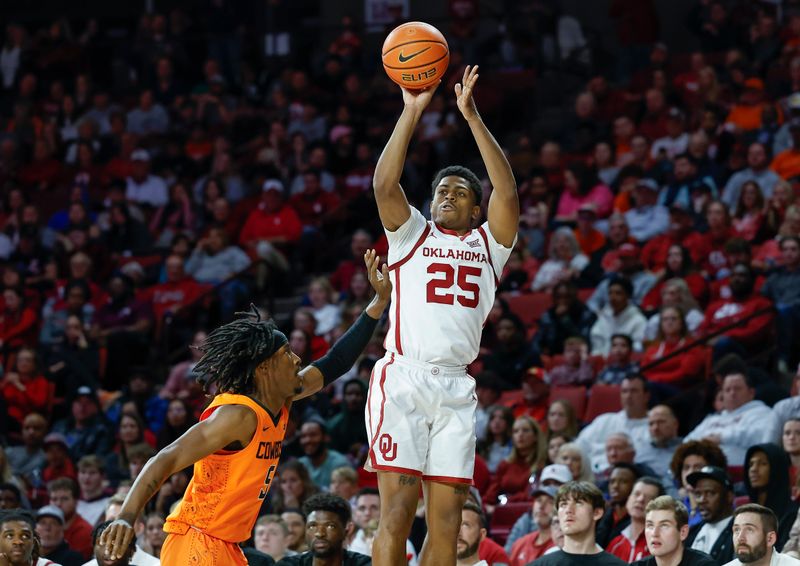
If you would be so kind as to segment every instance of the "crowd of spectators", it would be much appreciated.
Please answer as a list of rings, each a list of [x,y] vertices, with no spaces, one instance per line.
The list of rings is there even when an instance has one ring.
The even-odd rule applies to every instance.
[[[610,1],[620,50],[613,62],[600,59],[585,24],[542,1],[515,1],[491,38],[478,37],[478,4],[461,2],[445,32],[451,42],[451,63],[411,145],[402,182],[411,203],[427,213],[432,175],[442,166],[461,161],[486,177],[451,93],[466,64],[481,64],[477,103],[506,150],[518,183],[521,211],[519,235],[483,333],[480,357],[472,365],[479,408],[473,501],[493,522],[478,554],[490,564],[526,565],[560,540],[552,502],[557,486],[574,479],[596,483],[607,501],[596,542],[628,562],[646,556],[643,528],[646,503],[666,492],[686,502],[691,530],[686,544],[722,563],[733,558],[730,532],[735,507],[749,500],[770,508],[779,519],[776,549],[799,553],[800,441],[800,262],[800,10],[792,3],[698,0],[686,16],[686,32],[700,49],[683,54],[660,42],[658,17],[651,0]],[[121,42],[98,20],[6,24],[0,54],[0,434],[0,508],[29,508],[35,518],[41,556],[66,566],[92,559],[95,526],[115,517],[127,489],[148,459],[198,421],[209,398],[193,372],[205,333],[251,302],[279,320],[304,364],[323,355],[372,298],[361,257],[372,246],[385,258],[386,246],[371,191],[373,166],[400,109],[401,95],[363,46],[369,41],[353,17],[345,16],[330,42],[292,23],[289,2],[273,1],[266,32],[237,12],[231,0],[213,0],[196,12],[144,13]],[[371,369],[383,352],[381,330],[350,373],[326,391],[293,409],[278,471],[249,545],[277,559],[307,550],[306,513],[333,513],[345,523],[351,519],[326,492],[349,501],[356,530],[341,535],[350,551],[369,554],[381,507],[374,476],[361,469],[369,447],[363,418]],[[148,506],[132,556],[136,565],[158,557],[165,536],[160,526],[191,477],[189,469],[172,476]],[[419,516],[407,546],[412,565],[424,537],[424,520]],[[515,522],[500,530],[499,516],[516,505]],[[521,83],[537,96],[517,96]]]

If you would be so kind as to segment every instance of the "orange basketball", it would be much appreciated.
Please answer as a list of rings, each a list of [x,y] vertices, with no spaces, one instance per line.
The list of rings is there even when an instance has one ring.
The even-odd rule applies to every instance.
[[[449,51],[447,42],[439,30],[425,22],[409,22],[396,27],[385,39],[382,50],[382,61],[386,72],[392,81],[404,87],[416,90],[423,89],[439,81],[443,76],[449,63]]]

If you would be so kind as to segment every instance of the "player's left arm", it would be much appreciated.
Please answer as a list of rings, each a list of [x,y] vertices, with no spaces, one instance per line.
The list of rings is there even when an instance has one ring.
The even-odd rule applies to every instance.
[[[326,355],[312,363],[302,371],[304,387],[302,392],[292,399],[298,400],[312,395],[347,372],[354,364],[372,337],[378,321],[390,300],[392,287],[386,263],[380,268],[380,258],[374,250],[368,250],[364,257],[369,280],[376,293],[372,300],[360,317],[334,345]]]
[[[502,149],[481,118],[474,101],[473,90],[478,78],[478,66],[466,66],[462,82],[455,85],[458,108],[468,123],[486,168],[493,188],[488,205],[488,217],[489,229],[497,242],[507,248],[512,247],[518,230],[519,214],[519,203],[514,175]]]

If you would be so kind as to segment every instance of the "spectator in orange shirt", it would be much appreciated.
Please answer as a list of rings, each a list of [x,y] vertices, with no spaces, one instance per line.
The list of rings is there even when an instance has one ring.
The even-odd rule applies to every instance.
[[[762,110],[769,104],[765,102],[764,84],[761,79],[755,77],[747,79],[744,84],[745,89],[737,103],[733,105],[727,118],[726,122],[734,125],[737,129],[745,131],[755,130],[761,127],[762,121]]]
[[[597,217],[596,206],[592,203],[584,203],[579,206],[577,213],[577,226],[574,231],[575,236],[581,249],[585,255],[590,257],[605,246],[606,242],[605,236],[593,226]]]
[[[776,155],[771,163],[770,168],[783,178],[788,180],[800,175],[800,118],[793,118],[790,123],[789,128],[792,139],[792,147]]]

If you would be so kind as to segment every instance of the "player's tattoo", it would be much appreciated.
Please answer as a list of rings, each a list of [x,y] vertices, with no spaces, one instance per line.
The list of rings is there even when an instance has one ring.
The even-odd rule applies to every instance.
[[[465,485],[457,485],[453,487],[455,493],[458,495],[466,496],[469,492],[469,488]]]
[[[402,485],[416,485],[418,481],[417,477],[410,475],[400,475],[399,480],[399,484]]]

